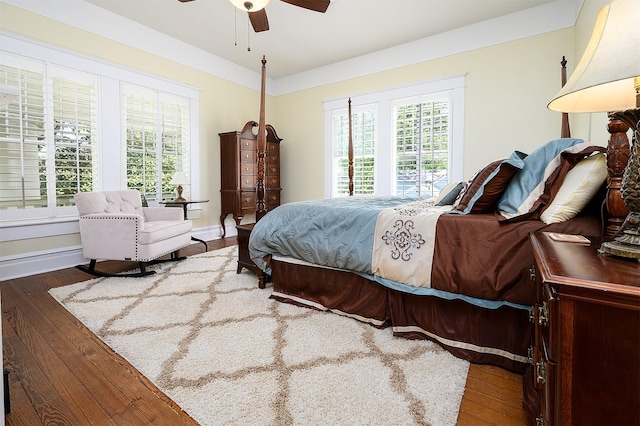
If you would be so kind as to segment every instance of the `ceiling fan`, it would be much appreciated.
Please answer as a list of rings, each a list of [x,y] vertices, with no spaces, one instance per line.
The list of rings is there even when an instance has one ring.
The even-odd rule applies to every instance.
[[[239,9],[248,12],[249,19],[255,32],[260,32],[269,30],[269,25],[265,7],[269,2],[271,0],[256,0],[252,1],[238,0],[230,0],[231,3]],[[325,13],[330,3],[330,0],[282,0],[280,1],[306,9],[322,13]],[[189,2],[194,0],[178,0],[181,2]]]

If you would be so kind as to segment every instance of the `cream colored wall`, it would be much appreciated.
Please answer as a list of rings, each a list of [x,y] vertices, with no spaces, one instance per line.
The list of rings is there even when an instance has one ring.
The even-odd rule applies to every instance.
[[[515,149],[530,152],[545,142],[560,137],[561,115],[547,110],[546,104],[561,87],[560,62],[564,54],[570,62],[574,61],[573,30],[568,29],[450,56],[361,78],[277,97],[276,121],[284,140],[282,150],[283,202],[320,198],[323,194],[323,147],[324,141],[323,100],[346,97],[390,87],[462,73],[466,74],[464,144],[464,177],[468,178],[472,173],[492,160],[507,156]]]

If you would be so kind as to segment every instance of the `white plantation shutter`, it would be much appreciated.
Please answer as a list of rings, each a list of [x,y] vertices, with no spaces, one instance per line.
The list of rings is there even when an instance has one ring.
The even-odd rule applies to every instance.
[[[395,146],[396,194],[437,196],[448,182],[449,136],[449,102],[449,93],[436,94],[438,95],[422,96],[393,102]]]
[[[9,210],[47,207],[46,175],[40,175],[40,169],[45,167],[46,156],[45,127],[44,83],[43,64],[30,63],[28,69],[16,66],[0,65],[0,84],[20,88],[20,99],[9,104],[6,110],[0,112],[0,209]],[[5,64],[8,58],[2,58]]]
[[[81,75],[76,72],[53,68],[53,72],[60,75],[52,78],[52,87],[53,138],[54,150],[53,162],[55,169],[55,198],[57,207],[76,205],[73,198],[76,193],[81,192],[91,191],[97,188],[99,180],[98,153],[98,136],[96,94],[97,90],[97,77],[90,75]]]
[[[3,54],[0,66],[0,84],[19,88],[20,95],[18,100],[11,103],[5,111],[0,111],[0,218],[9,220],[16,219],[43,218],[73,213],[73,195],[82,187],[93,188],[93,161],[97,139],[95,94],[98,80],[95,76],[45,64],[34,60]]]
[[[159,201],[175,198],[176,188],[168,183],[176,171],[183,171],[189,177],[190,112],[189,99],[129,84],[123,84],[123,128],[126,147],[126,170],[127,188],[138,189],[148,201]],[[183,197],[189,198],[189,186],[184,186]]]
[[[369,105],[352,109],[352,120],[354,155],[354,194],[374,194],[374,180],[376,136],[377,135],[376,122],[377,113],[375,105]],[[333,145],[332,166],[333,173],[332,180],[332,196],[343,196],[349,194],[348,157],[349,133],[348,109],[341,109],[332,112],[332,137],[334,141]]]

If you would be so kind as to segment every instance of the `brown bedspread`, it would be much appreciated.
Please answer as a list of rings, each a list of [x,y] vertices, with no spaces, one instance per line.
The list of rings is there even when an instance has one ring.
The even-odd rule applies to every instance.
[[[437,289],[482,299],[507,301],[524,305],[532,305],[535,299],[534,290],[528,271],[535,264],[528,237],[529,233],[541,230],[593,236],[601,235],[602,229],[600,221],[597,217],[588,215],[578,217],[559,224],[547,225],[539,220],[526,220],[515,223],[501,223],[491,214],[441,215],[437,223],[431,286]]]

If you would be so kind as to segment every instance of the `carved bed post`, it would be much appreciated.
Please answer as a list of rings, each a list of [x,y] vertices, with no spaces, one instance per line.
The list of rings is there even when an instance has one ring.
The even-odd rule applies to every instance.
[[[263,55],[262,62],[261,89],[260,111],[258,127],[257,144],[257,202],[256,221],[260,220],[267,212],[265,208],[265,204],[264,200],[265,194],[264,180],[265,174],[265,162],[266,140],[265,109],[265,96],[266,74],[266,59]]]
[[[606,206],[607,222],[603,238],[610,241],[620,229],[628,213],[628,210],[622,199],[621,190],[623,175],[630,156],[630,147],[628,138],[626,133],[630,127],[626,124],[610,114],[607,129],[611,136],[608,142],[607,151],[607,167],[608,171],[607,182]]]
[[[568,113],[562,113],[561,137],[562,138],[570,138],[570,129],[569,122]],[[562,68],[561,71],[561,78],[562,88],[566,83],[567,78],[566,67],[567,61],[563,55],[561,63]]]
[[[348,161],[349,195],[351,197],[354,193],[354,153],[353,140],[352,123],[352,119],[351,100],[349,97],[348,104],[348,116],[349,130]]]

